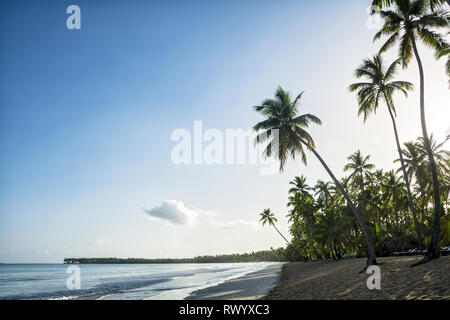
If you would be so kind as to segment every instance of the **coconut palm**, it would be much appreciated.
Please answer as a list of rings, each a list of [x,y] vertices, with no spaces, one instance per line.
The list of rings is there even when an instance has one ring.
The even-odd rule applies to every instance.
[[[331,193],[330,182],[325,182],[322,180],[318,180],[314,188],[315,192],[315,196],[317,196],[319,200],[323,201],[325,207],[326,209],[329,203],[329,199],[331,198]]]
[[[347,158],[349,161],[344,167],[344,171],[351,171],[349,178],[353,180],[354,183],[360,187],[361,193],[363,199],[362,204],[363,211],[365,210],[366,198],[366,194],[364,189],[365,185],[365,179],[366,181],[370,172],[374,167],[373,163],[369,163],[370,155],[368,155],[365,157],[361,154],[360,150],[358,150]]]
[[[405,183],[401,182],[401,178],[395,174],[394,170],[389,170],[391,171],[386,172],[384,179],[382,195],[382,201],[390,206],[394,212],[395,218],[396,223],[399,224],[399,219],[398,212],[400,211],[402,203],[405,196]],[[415,219],[415,223],[419,223],[416,221]]]
[[[356,152],[347,157],[348,162],[344,167],[344,171],[350,171],[349,179],[350,177],[360,182],[364,182],[364,178],[368,176],[371,170],[375,167],[374,164],[370,163],[369,162],[371,155],[363,156],[360,150],[357,150]]]
[[[306,182],[306,178],[302,174],[300,177],[296,176],[293,181],[291,181],[288,183],[295,186],[289,190],[289,194],[294,194],[294,195],[298,194],[302,197],[308,196],[311,194],[308,192],[312,190],[312,188],[308,186]]]
[[[433,182],[429,173],[430,168],[424,144],[422,137],[420,137],[414,142],[405,142],[402,152],[404,158],[407,175],[411,179],[415,179],[418,186],[422,194],[428,193],[432,194],[432,188]],[[432,136],[430,136],[430,141],[438,175],[443,184],[447,180],[450,175],[450,152],[442,148],[445,142],[437,143]],[[446,190],[441,190],[441,197],[445,196]],[[400,161],[397,158],[395,162]]]
[[[450,4],[450,1],[448,0],[428,0],[428,3],[431,9],[432,10],[433,10],[440,7],[440,5],[444,4],[446,2]],[[373,2],[372,4],[381,7],[386,7],[391,6],[394,2],[395,4],[396,0],[373,0]]]
[[[359,207],[362,215],[366,218],[366,221],[370,221],[370,220],[366,213],[367,199],[368,194],[365,187],[366,183],[370,178],[370,172],[374,167],[373,163],[369,163],[370,155],[367,155],[365,158],[361,153],[359,149],[356,152],[352,154],[347,158],[349,161],[344,167],[344,171],[350,171],[350,175],[347,177],[350,179],[351,183],[355,190],[354,194],[356,195],[359,203]],[[359,188],[360,192],[356,192]]]
[[[449,140],[447,139],[440,143],[438,143],[434,138],[432,134],[429,139],[432,151],[434,162],[435,160],[437,172],[439,176],[446,175],[450,174],[450,165],[449,161],[450,157],[450,151],[443,149],[444,144]],[[424,161],[426,161],[426,155],[425,144],[423,138],[419,136],[417,146],[419,150],[423,155]]]
[[[275,213],[272,213],[270,209],[264,209],[262,213],[260,213],[260,223],[261,221],[263,226],[267,224],[274,227],[275,229],[286,242],[287,242],[288,246],[292,245],[290,243],[277,228],[275,224],[276,221],[277,223],[277,219],[274,214]]]
[[[426,170],[423,165],[426,158],[426,154],[422,153],[420,149],[420,143],[411,141],[409,142],[405,142],[402,151],[402,156],[404,160],[406,174],[411,182],[413,178],[417,178],[417,170]],[[400,160],[399,158],[393,161],[398,163]]]
[[[303,176],[293,178],[295,179],[289,183],[295,186],[289,190],[290,197],[287,205],[293,207],[289,214],[290,220],[292,220],[292,217],[302,217],[305,223],[306,234],[308,235],[308,241],[315,254],[317,258],[321,258],[315,247],[313,242],[312,231],[312,227],[314,223],[314,219],[315,203],[314,199],[309,192],[312,188],[308,186],[306,182],[306,178],[302,175]]]
[[[310,123],[321,124],[320,119],[314,115],[308,114],[300,115],[298,111],[298,105],[303,93],[301,93],[292,101],[290,94],[286,92],[279,86],[273,99],[266,99],[260,106],[256,106],[255,110],[265,117],[266,119],[256,124],[253,128],[256,132],[264,131],[256,136],[255,143],[263,143],[270,139],[264,153],[267,157],[276,156],[280,162],[280,171],[282,171],[289,156],[294,159],[297,154],[301,156],[302,161],[306,164],[306,159],[305,148],[309,150],[316,156],[332,179],[336,186],[344,196],[357,220],[365,237],[368,251],[366,267],[376,263],[375,251],[367,228],[356,207],[347,193],[322,158],[317,152],[313,139],[306,130],[309,127]]]
[[[450,46],[448,46],[446,47],[441,49],[436,52],[436,58],[439,59],[444,58],[442,57],[447,57],[447,61],[445,66],[445,70],[446,74],[450,77]],[[448,32],[447,35],[448,37],[450,34],[450,32]],[[450,80],[449,81],[450,83]]]
[[[365,78],[369,82],[361,82],[352,84],[349,88],[352,92],[356,91],[358,96],[358,102],[359,106],[358,115],[364,114],[364,123],[371,113],[376,113],[381,101],[385,102],[388,111],[393,125],[394,134],[404,179],[407,191],[408,200],[408,204],[413,216],[416,228],[416,232],[422,250],[423,241],[418,225],[416,208],[413,201],[411,189],[402,154],[395,117],[396,111],[393,102],[393,94],[398,91],[403,93],[407,98],[408,91],[413,89],[413,83],[402,81],[393,81],[394,76],[401,61],[400,59],[395,60],[390,66],[386,68],[380,55],[376,55],[371,59],[364,60],[360,67],[356,69],[355,74],[358,79]]]
[[[324,214],[319,217],[318,222],[314,226],[314,233],[317,234],[319,241],[331,251],[332,256],[338,259],[342,258],[341,251],[342,243],[346,241],[345,237],[347,230],[348,232],[349,225],[348,221],[345,217],[341,217],[334,212],[330,209],[326,209]]]
[[[426,152],[424,152],[420,145],[419,141],[414,142],[405,142],[402,151],[402,153],[405,165],[406,173],[410,181],[414,180],[416,187],[415,187],[417,195],[416,198],[417,199],[422,212],[422,222],[425,205],[428,201],[430,186],[430,178]],[[397,159],[393,162],[398,162],[401,160]],[[416,226],[417,224],[415,220]]]
[[[421,0],[396,0],[394,9],[390,10],[381,10],[380,15],[385,21],[383,26],[380,31],[376,33],[374,40],[378,39],[382,36],[390,36],[380,49],[380,53],[385,52],[399,41],[399,58],[401,59],[403,67],[406,68],[414,55],[418,65],[420,77],[420,108],[422,131],[425,146],[429,160],[430,167],[433,183],[434,207],[434,226],[432,236],[428,250],[423,260],[419,264],[440,256],[440,251],[438,246],[441,210],[439,184],[435,163],[433,157],[426,125],[425,110],[424,73],[422,62],[417,47],[417,39],[421,40],[427,45],[434,49],[437,53],[449,47],[444,37],[432,29],[443,28],[448,28],[449,22],[449,14],[441,8],[434,8],[430,12],[430,5],[429,1]]]

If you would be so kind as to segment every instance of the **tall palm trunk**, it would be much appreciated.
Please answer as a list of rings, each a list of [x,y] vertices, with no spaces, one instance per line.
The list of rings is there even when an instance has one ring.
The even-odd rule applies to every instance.
[[[276,227],[275,224],[272,224],[272,225],[275,229],[286,242],[287,242],[288,246],[291,246],[291,244],[282,234]]]
[[[385,92],[383,92],[385,99],[387,103],[389,113],[392,121],[394,132],[397,148],[399,155],[401,166],[406,187],[407,190],[408,202],[409,207],[413,216],[416,231],[418,238],[420,250],[424,250],[424,245],[419,226],[416,209],[414,205],[411,191],[409,179],[407,174],[400,143],[399,140],[397,128],[395,118],[392,112],[392,106]]]
[[[340,254],[339,246],[335,238],[334,240],[334,247],[337,259],[339,260],[342,259],[341,252]]]
[[[430,244],[423,260],[415,265],[421,264],[440,257],[439,243],[440,235],[440,208],[441,210],[439,184],[436,166],[431,147],[431,145],[427,131],[425,118],[424,77],[424,73],[421,59],[419,55],[414,35],[412,35],[411,38],[414,52],[418,65],[420,77],[420,109],[422,130],[424,142],[424,146],[428,155],[433,184],[434,204],[434,225]]]
[[[367,245],[368,249],[368,253],[366,265],[366,268],[361,271],[363,272],[371,265],[377,264],[376,261],[376,257],[374,248],[369,234],[366,226],[363,220],[354,204],[347,193],[343,188],[334,175],[328,167],[324,161],[314,148],[311,148],[311,150],[321,163],[330,176],[334,182],[337,188],[338,188],[345,198],[352,211],[356,218],[360,226],[365,238]]]
[[[276,227],[275,224],[272,224],[272,225],[275,229],[286,242],[288,246],[288,247],[292,247],[295,250],[296,249],[283,235]],[[300,248],[297,248],[299,251],[300,253]],[[303,258],[304,260],[304,257]]]
[[[365,190],[364,175],[361,171],[360,179],[361,178],[361,186],[362,202],[361,213],[364,217],[365,215],[366,208],[367,196]]]
[[[333,260],[337,260],[337,256],[336,258],[334,247],[332,242],[330,242],[330,247],[331,255]]]

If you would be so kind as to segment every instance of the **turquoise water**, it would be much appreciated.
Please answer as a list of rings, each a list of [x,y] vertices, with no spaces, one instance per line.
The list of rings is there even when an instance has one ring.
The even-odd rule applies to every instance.
[[[80,269],[80,289],[68,289],[66,283],[72,273],[65,273],[70,265],[58,264],[8,264],[0,265],[0,299],[140,299],[184,299],[193,291],[216,285],[228,280],[242,276],[248,273],[260,270],[274,263],[225,263],[221,264],[137,264],[77,265]]]

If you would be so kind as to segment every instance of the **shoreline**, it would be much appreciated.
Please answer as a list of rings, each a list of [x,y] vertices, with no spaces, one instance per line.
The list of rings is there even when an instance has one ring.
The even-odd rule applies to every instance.
[[[240,277],[226,281],[220,284],[194,291],[187,297],[183,300],[253,300],[264,299],[270,291],[280,283],[283,266],[288,263],[280,262],[266,267],[260,270],[252,272]]]
[[[425,264],[412,268],[410,265],[420,260],[423,256],[413,257],[378,257],[377,261],[381,271],[381,290],[369,290],[366,285],[369,274],[359,272],[365,264],[366,258],[351,258],[338,261],[330,261],[298,262],[285,264],[282,269],[281,282],[263,298],[269,300],[450,300],[450,256],[444,256]]]

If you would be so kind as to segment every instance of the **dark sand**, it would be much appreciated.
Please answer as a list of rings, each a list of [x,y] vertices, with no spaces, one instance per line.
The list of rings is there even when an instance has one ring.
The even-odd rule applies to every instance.
[[[256,272],[250,273],[242,277],[227,281],[218,285],[193,292],[186,300],[252,300],[264,298],[273,287],[279,283],[281,270],[283,263],[277,263],[275,264]]]
[[[420,260],[420,256],[412,257],[395,257],[377,258],[381,272],[381,290],[369,290],[365,284],[370,275],[366,273],[359,274],[365,264],[365,259],[346,259],[339,261],[300,262],[284,264],[280,284],[272,290],[265,298],[272,300],[282,299],[301,300],[309,299],[340,300],[346,299],[351,300],[361,299],[365,300],[380,299],[450,299],[450,256],[445,256],[426,264],[411,268],[411,264]]]

